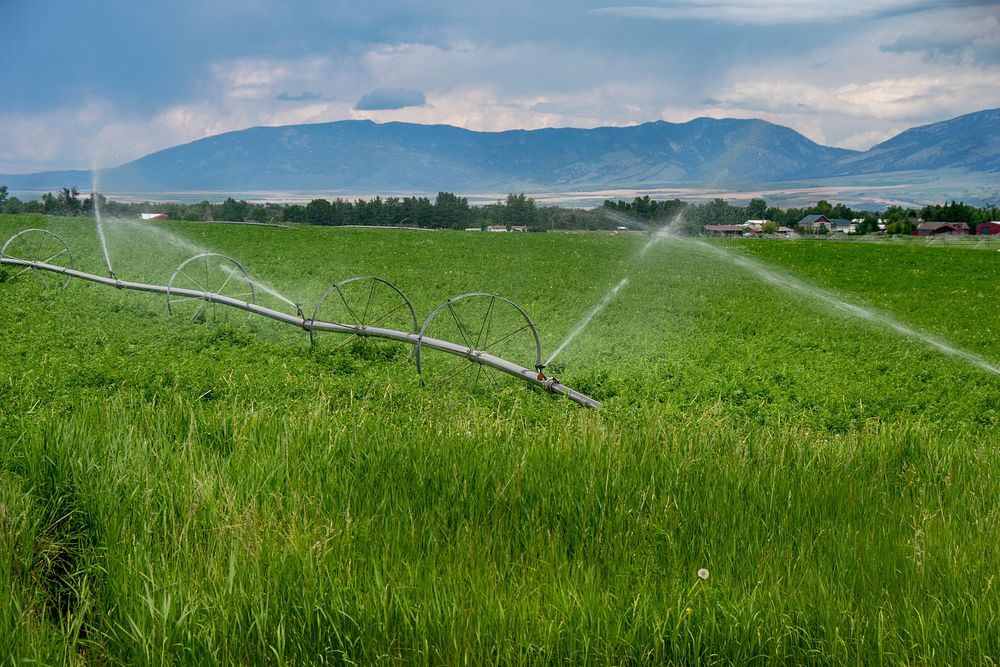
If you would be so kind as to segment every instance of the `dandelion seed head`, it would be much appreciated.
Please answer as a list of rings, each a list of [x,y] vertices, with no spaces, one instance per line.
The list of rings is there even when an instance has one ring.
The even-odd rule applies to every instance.
[[[698,570],[697,575],[700,579],[705,580],[709,579],[710,573],[706,568],[702,568]]]

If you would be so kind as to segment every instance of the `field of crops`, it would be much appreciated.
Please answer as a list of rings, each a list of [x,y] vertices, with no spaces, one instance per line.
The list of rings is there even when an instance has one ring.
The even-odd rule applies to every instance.
[[[524,385],[421,387],[406,348],[340,343],[332,333],[311,347],[306,332],[261,318],[199,323],[167,315],[164,298],[74,281],[63,291],[34,275],[0,274],[0,657],[6,662],[134,664],[281,663],[793,663],[991,663],[1000,660],[1000,508],[1000,374],[780,284],[787,275],[1000,365],[999,255],[994,251],[920,245],[776,241],[709,242],[638,235],[477,233],[122,222],[108,223],[108,247],[118,278],[164,284],[179,264],[201,248],[230,255],[278,292],[309,308],[335,280],[373,273],[404,290],[421,319],[448,297],[471,290],[501,293],[522,306],[537,323],[547,355],[623,276],[630,282],[553,363],[563,382],[604,402],[596,412]],[[65,238],[83,270],[106,274],[93,220],[0,217],[0,241],[29,226],[50,229]],[[768,268],[768,281],[732,257]]]

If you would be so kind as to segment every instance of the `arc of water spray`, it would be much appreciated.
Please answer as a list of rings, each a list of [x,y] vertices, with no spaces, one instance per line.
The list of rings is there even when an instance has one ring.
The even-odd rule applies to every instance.
[[[145,233],[149,233],[161,238],[174,245],[196,254],[203,254],[211,251],[154,225],[144,224],[132,219],[121,218],[116,220]],[[298,310],[299,305],[256,277],[251,275],[247,277],[255,287]],[[107,257],[107,252],[104,240],[101,218],[98,217],[98,228],[110,272],[110,261]],[[224,264],[219,266],[224,270],[228,270]]]
[[[629,279],[626,275],[609,291],[595,307],[591,310],[565,338],[545,363],[546,367],[569,345],[612,300],[628,283]],[[678,215],[654,233],[637,253],[637,258],[643,258],[652,246],[671,235],[673,226],[681,216]],[[618,212],[604,209],[604,213],[613,220],[633,224],[640,225],[645,229],[648,225],[632,219]]]
[[[918,330],[887,315],[844,300],[830,292],[814,286],[756,260],[730,251],[724,248],[696,239],[689,239],[692,243],[752,273],[762,280],[783,290],[800,294],[827,304],[840,311],[859,319],[885,327],[901,335],[918,341],[944,354],[962,359],[990,373],[1000,375],[1000,367],[981,356],[960,348],[937,336]]]
[[[95,161],[92,166],[91,198],[93,205],[97,231],[101,248],[110,277],[115,277],[109,253],[104,230],[99,195],[99,170]]]
[[[545,364],[547,367],[575,338],[575,337],[585,329],[597,314],[601,312],[611,301],[616,296],[618,292],[628,284],[629,280],[627,276],[621,279],[583,319],[578,324],[549,357]]]

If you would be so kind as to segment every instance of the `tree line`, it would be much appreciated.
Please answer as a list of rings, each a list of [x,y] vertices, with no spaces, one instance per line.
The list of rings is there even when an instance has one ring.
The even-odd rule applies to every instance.
[[[748,220],[763,220],[773,222],[773,227],[786,226],[802,233],[813,233],[822,229],[799,229],[799,223],[808,215],[823,215],[832,219],[859,220],[857,233],[862,234],[878,231],[880,221],[886,225],[886,234],[909,234],[919,221],[948,222],[966,222],[972,231],[978,223],[1000,220],[1000,208],[990,204],[979,208],[961,202],[927,206],[917,209],[893,205],[880,212],[854,209],[844,204],[821,200],[809,207],[783,209],[768,205],[764,199],[754,198],[745,206],[734,205],[720,198],[702,204],[693,204],[677,199],[657,201],[645,196],[634,198],[631,202],[606,200],[603,205],[606,209],[637,218],[655,226],[670,224],[677,232],[698,234],[705,225],[739,225]]]
[[[59,192],[43,194],[38,200],[24,200],[9,195],[7,187],[0,184],[0,214],[34,213],[48,215],[93,216],[95,205],[107,216],[135,217],[141,213],[159,212],[174,220],[255,222],[284,224],[293,223],[329,226],[406,226],[453,229],[480,228],[490,225],[527,227],[530,231],[581,230],[611,230],[623,226],[633,229],[670,225],[678,233],[699,234],[705,224],[741,224],[749,219],[770,221],[774,228],[785,226],[795,229],[803,218],[810,214],[859,221],[858,233],[876,232],[880,221],[887,225],[887,233],[908,234],[919,220],[967,223],[972,229],[981,222],[1000,219],[1000,209],[994,206],[975,207],[958,201],[915,209],[892,206],[880,212],[853,209],[844,204],[819,200],[814,206],[784,209],[768,205],[764,199],[754,198],[742,207],[718,198],[698,205],[677,199],[655,200],[647,195],[626,200],[605,200],[601,208],[585,209],[537,205],[534,199],[521,192],[482,206],[469,205],[468,199],[449,192],[439,192],[433,201],[424,196],[359,199],[315,199],[305,204],[258,203],[228,198],[218,204],[205,200],[195,203],[119,202],[99,194],[82,197],[77,187],[63,187]],[[811,229],[796,229],[801,233],[811,233]]]
[[[306,204],[288,204],[249,202],[230,197],[219,203],[204,201],[192,203],[120,202],[96,193],[96,204],[104,215],[126,217],[152,212],[163,213],[168,219],[194,221],[229,221],[285,224],[292,223],[332,226],[354,225],[371,226],[406,226],[459,229],[491,225],[522,226],[534,231],[569,229],[614,229],[615,223],[597,211],[538,206],[534,199],[524,194],[510,194],[504,199],[481,206],[470,205],[468,199],[449,192],[439,192],[433,200],[425,196],[395,197],[349,200],[341,198],[312,200]],[[63,216],[94,216],[95,196],[82,197],[76,187],[66,187],[56,194],[47,193],[35,200],[24,200],[8,195],[7,186],[0,186],[0,213],[12,214],[27,213]]]

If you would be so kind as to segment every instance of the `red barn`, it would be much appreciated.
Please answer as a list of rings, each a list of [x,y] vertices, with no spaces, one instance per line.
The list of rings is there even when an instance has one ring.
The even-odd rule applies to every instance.
[[[977,227],[976,235],[996,235],[1000,234],[1000,221],[989,221],[991,222],[980,223]]]

